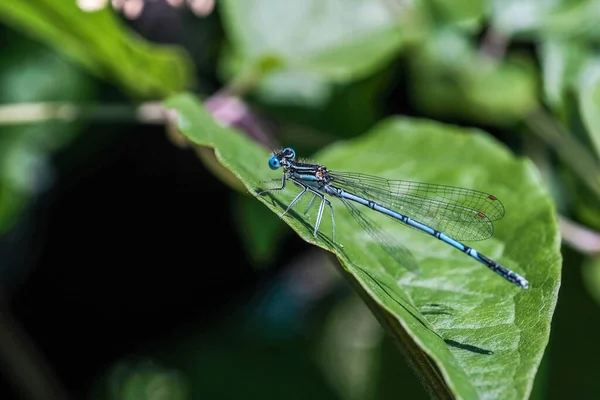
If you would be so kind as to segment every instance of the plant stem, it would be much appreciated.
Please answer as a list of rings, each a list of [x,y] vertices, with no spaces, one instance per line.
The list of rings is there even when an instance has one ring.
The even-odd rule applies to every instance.
[[[480,45],[479,52],[482,55],[494,60],[498,61],[503,59],[506,53],[509,43],[510,39],[505,35],[499,32],[492,26],[490,26],[485,33]]]
[[[569,167],[573,169],[594,194],[600,199],[600,165],[596,160],[584,146],[569,134],[569,132],[544,111],[540,108],[528,116],[525,121],[528,128],[548,145],[554,149],[558,155]]]
[[[564,241],[579,251],[586,254],[600,254],[600,233],[597,232],[578,224],[563,216],[559,215],[559,224],[561,233]]]
[[[74,103],[64,102],[38,102],[36,103],[20,103],[0,105],[0,125],[15,125],[35,123],[54,120],[69,122],[80,120],[91,120],[97,122],[133,122],[162,124],[166,121],[165,110],[160,102],[149,102],[134,106],[125,104],[78,105]]]

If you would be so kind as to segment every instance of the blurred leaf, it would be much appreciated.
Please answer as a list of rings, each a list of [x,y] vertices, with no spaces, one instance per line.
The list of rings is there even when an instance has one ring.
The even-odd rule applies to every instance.
[[[246,248],[245,250],[254,264],[261,266],[267,264],[269,260],[275,259],[275,253],[281,240],[286,233],[282,229],[283,227],[280,219],[267,209],[248,196],[235,193],[234,204],[233,210],[238,228],[240,237]]]
[[[83,12],[74,0],[33,0],[29,1],[11,0],[1,0],[0,5],[0,19],[7,24],[41,41],[53,46],[78,62],[94,74],[107,80],[115,80],[132,95],[144,97],[164,96],[190,87],[192,80],[192,64],[185,53],[173,47],[154,45],[136,36],[122,25],[114,11],[109,6],[94,12]]]
[[[411,60],[412,69],[411,92],[420,108],[436,116],[454,118],[458,116],[477,123],[492,124],[503,126],[511,125],[530,113],[537,105],[537,75],[532,61],[528,58],[511,56],[500,63],[476,53],[468,39],[459,33],[448,30],[441,30],[432,36],[420,52],[415,54]]]
[[[377,394],[376,399],[385,400],[399,397],[398,393],[402,393],[403,397],[413,400],[429,400],[433,398],[424,390],[418,377],[407,363],[405,358],[397,349],[397,344],[392,341],[388,335],[385,339],[380,350],[381,360],[381,364],[379,367]]]
[[[455,0],[451,2],[443,0],[428,0],[431,4],[433,16],[438,18],[442,24],[450,24],[455,27],[459,27],[469,31],[474,31],[481,29],[481,25],[486,12],[487,1],[483,0]]]
[[[556,112],[564,111],[567,92],[571,90],[576,83],[576,79],[579,74],[580,69],[587,55],[588,51],[585,44],[580,41],[552,40],[544,40],[539,46],[539,50],[543,75],[543,85],[546,101]]]
[[[575,172],[570,168],[557,168],[562,186],[563,195],[569,197],[565,198],[568,202],[566,210],[572,213],[574,218],[586,226],[593,229],[600,229],[600,210],[597,191],[593,190],[589,185],[582,181],[581,173],[586,173],[586,167],[590,170],[586,165],[580,165],[581,172]],[[597,176],[590,174],[590,179],[597,179]],[[568,147],[563,144],[563,149]]]
[[[596,302],[600,305],[600,257],[596,256],[587,258],[582,267],[583,281],[589,293]]]
[[[357,136],[375,124],[384,114],[385,104],[381,94],[389,90],[390,82],[398,71],[398,66],[394,64],[381,73],[350,83],[333,87],[328,101],[319,108],[295,106],[287,104],[267,104],[268,112],[278,121],[281,140],[285,140],[287,144],[295,146],[296,150],[311,152],[336,139]]]
[[[258,87],[256,91],[257,96],[273,104],[294,105],[316,108],[321,108],[329,101],[333,91],[332,86],[327,79],[314,73],[298,70],[285,70],[276,72],[264,79]]]
[[[516,33],[531,31],[541,28],[549,16],[555,9],[559,7],[562,1],[528,0],[491,0],[492,9],[493,25],[496,30],[510,36]]]
[[[179,339],[175,344],[171,344],[163,351],[161,359],[173,365],[185,374],[189,383],[190,399],[259,399],[263,400],[296,399],[316,399],[331,400],[337,398],[332,390],[323,379],[314,363],[308,356],[308,349],[304,341],[294,341],[278,343],[254,337],[245,337],[235,333],[234,329],[207,332],[199,332],[188,338]]]
[[[189,394],[189,385],[181,372],[176,370],[166,368],[150,360],[144,360],[124,359],[111,368],[104,379],[99,380],[94,387],[91,395],[91,399],[116,400],[151,400],[158,399],[181,400],[192,399]]]
[[[556,37],[567,38],[586,38],[596,40],[600,38],[600,26],[597,22],[597,17],[600,12],[600,3],[596,0],[557,0],[553,1],[543,0],[492,0],[492,23],[495,29],[508,36],[514,36],[534,38]]]
[[[591,143],[595,146],[596,157],[600,157],[600,64],[600,56],[592,59],[588,59],[584,65],[580,74],[578,82],[579,108],[580,106],[582,118],[586,126]]]
[[[370,311],[356,294],[352,294],[334,305],[327,315],[320,338],[318,360],[324,376],[339,393],[341,398],[349,400],[372,399],[377,391],[379,383],[378,378],[381,366],[381,348],[384,337],[384,332]]]
[[[9,36],[6,44],[3,48],[2,58],[0,64],[0,103],[44,102],[49,101],[72,101],[77,102],[89,100],[95,93],[95,84],[90,77],[80,68],[62,57],[50,48],[15,33]],[[60,141],[61,139],[48,136],[44,140],[49,141]]]
[[[53,171],[50,158],[51,154],[69,143],[81,129],[82,123],[57,121],[23,125],[0,125],[0,235],[11,228],[31,197],[43,191],[53,182]],[[95,92],[91,79],[78,68],[64,60],[49,49],[18,37],[11,37],[10,44],[3,49],[3,57],[0,66],[0,104],[7,103],[58,101],[83,101],[91,98]]]
[[[377,215],[371,216],[413,251],[423,273],[417,276],[392,264],[384,251],[368,240],[339,202],[335,202],[338,238],[345,246],[344,250],[333,246],[326,240],[332,227],[324,222],[321,236],[314,238],[310,221],[299,218],[301,211],[289,213],[284,219],[303,239],[337,255],[349,279],[383,325],[398,341],[434,394],[448,396],[450,392],[463,399],[488,395],[504,398],[524,398],[528,396],[548,339],[551,319],[555,307],[560,277],[560,241],[553,206],[538,175],[530,163],[517,159],[480,131],[456,129],[439,123],[409,119],[391,118],[361,138],[329,147],[315,158],[332,169],[358,171],[390,177],[441,183],[492,191],[503,200],[512,222],[498,224],[496,237],[476,246],[480,250],[530,279],[531,289],[524,291],[505,281],[465,255],[430,237],[402,227],[390,219]],[[241,134],[217,125],[196,99],[184,94],[167,100],[166,106],[178,110],[178,122],[182,133],[198,144],[213,147],[218,160],[243,181],[250,193],[255,195],[265,179],[282,176],[266,168],[269,153]],[[289,189],[274,196],[256,197],[277,214],[297,192]],[[435,312],[420,312],[432,308]]]
[[[581,399],[595,397],[595,393],[600,393],[600,382],[597,378],[596,359],[594,355],[598,354],[598,332],[600,328],[600,309],[598,302],[593,300],[597,293],[592,296],[586,287],[590,288],[589,283],[582,280],[582,265],[584,279],[588,279],[586,271],[587,257],[567,246],[563,246],[564,265],[563,272],[563,278],[560,290],[560,297],[553,320],[551,340],[547,350],[549,356],[550,366],[547,376],[547,398],[560,399]],[[590,262],[597,263],[596,259]]]
[[[273,100],[297,104],[319,104],[325,101],[328,95],[330,82],[347,82],[369,75],[389,62],[420,25],[418,11],[413,7],[395,5],[391,2],[382,2],[367,0],[338,1],[330,0],[290,0],[283,2],[276,0],[223,0],[219,3],[222,11],[224,26],[230,43],[230,47],[222,64],[222,73],[226,76],[240,75],[250,70],[255,70],[268,59],[279,67],[262,81],[258,89],[260,95]]]
[[[14,226],[15,221],[19,214],[24,208],[28,199],[27,195],[14,190],[5,180],[0,180],[0,235],[4,234],[9,229]]]

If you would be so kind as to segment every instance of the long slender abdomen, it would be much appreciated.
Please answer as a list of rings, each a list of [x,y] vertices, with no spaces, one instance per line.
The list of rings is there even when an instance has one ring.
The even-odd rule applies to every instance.
[[[329,194],[351,200],[397,220],[407,225],[433,236],[459,250],[470,256],[501,276],[507,280],[527,290],[529,283],[525,278],[498,263],[481,254],[474,249],[458,241],[443,233],[412,219],[407,216],[384,207],[373,201],[346,192],[341,189],[327,186],[326,190]]]

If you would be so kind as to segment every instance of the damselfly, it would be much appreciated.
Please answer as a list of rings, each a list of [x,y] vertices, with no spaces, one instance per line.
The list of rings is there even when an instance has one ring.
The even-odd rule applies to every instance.
[[[377,238],[378,232],[370,227],[368,221],[353,203],[358,203],[404,224],[435,237],[470,256],[507,280],[527,290],[529,284],[525,278],[458,241],[481,240],[491,237],[493,233],[493,221],[504,217],[504,207],[496,197],[482,192],[463,188],[399,180],[390,180],[365,174],[331,171],[322,165],[296,162],[294,149],[286,148],[270,157],[268,164],[271,169],[284,168],[280,187],[265,189],[260,194],[273,190],[283,190],[288,180],[300,187],[301,191],[291,202],[281,216],[285,215],[307,192],[314,194],[306,211],[313,205],[315,199],[319,198],[320,202],[313,232],[316,238],[326,205],[330,208],[332,223],[332,239],[335,244],[335,221],[333,209],[327,196],[339,199],[347,208],[356,220],[373,235]]]

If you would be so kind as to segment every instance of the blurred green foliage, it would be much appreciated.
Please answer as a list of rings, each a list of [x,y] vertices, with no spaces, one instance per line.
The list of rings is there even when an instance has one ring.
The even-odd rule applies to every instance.
[[[422,271],[418,278],[393,267],[378,249],[369,247],[342,209],[335,211],[346,253],[336,252],[348,279],[387,332],[400,343],[425,387],[435,394],[466,398],[523,398],[539,396],[570,393],[554,389],[572,364],[576,370],[563,385],[571,385],[580,397],[593,397],[600,389],[597,380],[584,379],[588,364],[576,358],[600,352],[597,342],[598,280],[597,255],[566,258],[570,278],[560,296],[578,312],[561,313],[552,326],[557,335],[546,348],[562,274],[555,212],[600,230],[600,123],[599,0],[480,0],[347,0],[217,0],[217,17],[225,36],[209,39],[219,50],[213,71],[224,91],[238,95],[255,110],[276,120],[275,143],[260,141],[242,121],[216,121],[199,102],[183,92],[210,86],[193,65],[195,49],[155,44],[137,35],[109,5],[97,11],[84,12],[71,0],[0,1],[0,20],[7,33],[0,60],[0,234],[14,228],[28,202],[52,184],[52,154],[68,146],[88,123],[79,108],[92,105],[102,109],[96,90],[100,82],[111,84],[134,106],[141,101],[165,100],[180,112],[177,126],[194,144],[215,148],[217,166],[253,190],[264,179],[277,177],[266,168],[268,146],[285,145],[330,167],[478,188],[497,194],[505,203],[508,216],[498,226],[495,238],[475,247],[523,273],[533,282],[530,290],[522,293],[448,247],[412,232],[397,231],[397,237],[417,255]],[[401,392],[410,397],[424,396],[403,364],[390,358],[390,341],[375,338],[362,359],[360,349],[342,346],[361,332],[348,324],[341,335],[325,335],[343,301],[332,299],[305,306],[322,316],[289,315],[320,328],[274,349],[272,338],[245,332],[248,321],[240,317],[210,333],[189,332],[189,342],[167,341],[162,349],[149,349],[165,366],[127,361],[108,371],[99,391],[111,398],[150,398],[148,387],[172,392],[171,398],[189,398],[229,390],[232,398],[252,393],[262,398],[297,385],[298,397],[345,398],[389,398]],[[262,267],[276,258],[282,238],[290,232],[270,210],[281,213],[281,204],[238,194],[231,213],[252,261]],[[48,104],[49,116],[42,121],[13,124],[13,105]],[[330,251],[332,247],[321,238],[315,240],[301,218],[284,220],[305,240]],[[202,379],[214,372],[231,377],[222,382]],[[510,154],[506,149],[535,161],[538,169]],[[280,297],[256,306],[263,311],[275,306]],[[400,113],[414,115],[425,120],[385,116]],[[585,319],[586,329],[577,329],[577,317]],[[344,301],[356,301],[355,295],[344,292]],[[448,122],[486,130],[449,126]],[[214,93],[202,92],[197,97],[208,98]],[[536,375],[544,354],[543,372]],[[207,22],[195,16],[193,25]],[[325,350],[319,339],[331,341]],[[250,312],[255,324],[263,320]],[[239,378],[245,385],[230,385]]]
[[[165,368],[152,360],[131,358],[121,361],[111,368],[105,379],[95,387],[90,398],[99,399],[128,400],[150,398],[163,398],[175,400],[183,400],[188,399],[190,394],[189,385],[185,377],[178,371]]]
[[[6,23],[45,43],[66,54],[92,73],[102,78],[113,81],[134,97],[149,98],[170,94],[190,87],[192,66],[188,56],[179,49],[151,44],[128,31],[119,20],[118,16],[108,7],[92,13],[82,11],[74,1],[39,0],[24,2],[17,0],[5,0],[0,5],[0,15]]]
[[[222,65],[222,74],[225,79],[259,69],[261,65],[272,64],[268,74],[263,74],[258,85],[258,92],[262,97],[276,103],[321,105],[330,94],[332,84],[352,81],[366,76],[389,62],[406,42],[414,37],[419,24],[419,10],[410,8],[398,13],[390,12],[387,2],[353,0],[348,2],[324,2],[320,0],[291,0],[284,3],[277,0],[263,0],[246,2],[223,0],[220,4],[229,41],[229,47]],[[309,30],[306,25],[306,20],[312,20]]]
[[[69,143],[82,127],[82,122],[69,122],[52,120],[36,124],[16,125],[0,125],[0,233],[4,233],[13,226],[19,214],[26,205],[29,198],[47,188],[52,182],[52,169],[48,155]],[[95,84],[91,78],[67,60],[60,57],[53,51],[27,39],[12,34],[4,47],[0,64],[0,103],[4,104],[33,102],[66,101],[77,103],[84,103],[94,100]]]

